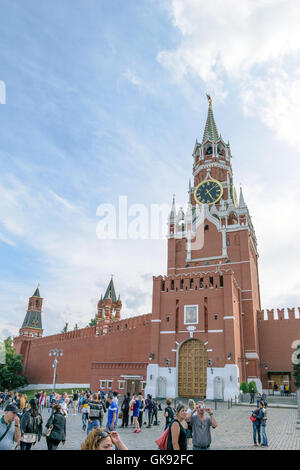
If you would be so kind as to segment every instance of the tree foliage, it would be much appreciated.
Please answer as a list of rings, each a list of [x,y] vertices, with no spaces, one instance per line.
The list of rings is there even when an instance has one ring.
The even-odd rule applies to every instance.
[[[68,322],[66,322],[64,327],[61,332],[62,333],[66,333],[68,330]]]
[[[94,318],[92,318],[87,326],[88,327],[95,327],[97,325],[97,321],[98,317],[97,319],[97,313]]]
[[[256,394],[257,392],[257,386],[255,381],[251,381],[248,383],[248,387],[249,393],[253,387],[254,390]]]
[[[13,338],[9,337],[4,341],[5,351],[5,364],[0,364],[0,390],[8,389],[9,390],[13,390],[19,387],[27,385],[28,381],[26,377],[21,375],[23,371],[22,355],[16,354],[12,339]]]
[[[240,386],[240,390],[245,394],[249,392],[248,384],[246,382],[242,382]]]

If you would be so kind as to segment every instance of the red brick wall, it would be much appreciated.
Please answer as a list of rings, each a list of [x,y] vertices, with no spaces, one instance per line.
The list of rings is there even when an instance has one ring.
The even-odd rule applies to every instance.
[[[268,310],[268,320],[264,320],[264,310],[258,312],[258,328],[260,351],[260,360],[262,364],[266,364],[269,371],[290,371],[292,376],[293,369],[292,360],[292,354],[295,350],[291,348],[292,342],[300,338],[300,319],[296,319],[292,311],[289,315],[289,319],[285,319],[284,316],[283,309]],[[263,366],[262,368],[262,373],[263,387],[268,388],[268,375]],[[273,310],[278,313],[278,320],[274,320]],[[292,386],[294,389],[294,383],[292,380]]]

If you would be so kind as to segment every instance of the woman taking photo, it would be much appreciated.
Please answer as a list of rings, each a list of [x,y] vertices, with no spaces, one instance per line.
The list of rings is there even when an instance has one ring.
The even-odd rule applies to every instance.
[[[117,450],[128,450],[124,443],[121,440],[119,434],[115,431],[110,432],[103,428],[93,429],[89,434],[84,442],[81,447],[81,450],[113,450],[113,444]]]
[[[46,438],[47,442],[48,450],[56,450],[61,441],[64,446],[66,439],[66,420],[65,416],[61,414],[61,406],[57,403],[53,408],[53,413],[46,424],[46,428],[49,430],[50,427],[52,427],[50,434]]]
[[[20,450],[30,450],[32,446],[36,444],[37,440],[39,442],[42,435],[42,424],[43,422],[41,414],[40,415],[37,402],[35,399],[31,399],[29,403],[30,409],[25,411],[21,418],[20,423],[21,434],[20,445]]]
[[[183,422],[186,416],[187,410],[186,406],[182,403],[179,403],[176,409],[176,416],[170,425],[168,436],[167,450],[187,450],[187,439],[186,435],[187,431],[183,426]]]

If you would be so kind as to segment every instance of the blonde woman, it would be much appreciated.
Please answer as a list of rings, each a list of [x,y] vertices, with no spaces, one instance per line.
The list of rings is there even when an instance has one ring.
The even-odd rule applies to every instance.
[[[118,432],[114,431],[110,432],[103,428],[95,428],[90,432],[85,440],[81,446],[81,450],[113,450],[113,444],[117,450],[128,450],[127,448],[120,438]]]
[[[192,448],[192,427],[190,423],[188,423],[187,434],[187,448],[190,449]],[[194,414],[196,411],[196,404],[194,400],[190,399],[188,402],[188,406],[187,413],[189,413]]]

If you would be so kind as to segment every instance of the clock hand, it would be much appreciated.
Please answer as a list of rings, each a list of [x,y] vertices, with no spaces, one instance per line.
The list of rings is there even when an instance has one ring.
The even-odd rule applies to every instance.
[[[219,185],[214,185],[211,189],[210,191],[206,190],[207,193],[209,193]]]
[[[211,192],[206,191],[208,193],[206,194],[210,194],[209,195],[213,201],[214,199],[210,193]]]

